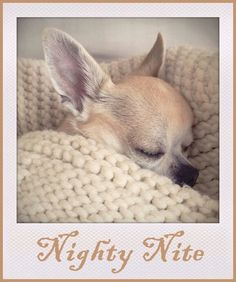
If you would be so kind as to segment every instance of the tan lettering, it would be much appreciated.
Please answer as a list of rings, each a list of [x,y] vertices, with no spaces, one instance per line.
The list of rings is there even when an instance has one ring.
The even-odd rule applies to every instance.
[[[58,237],[54,238],[45,237],[38,240],[37,243],[40,247],[47,249],[49,246],[49,248],[48,252],[44,253],[45,252],[40,252],[37,256],[37,257],[40,261],[44,261],[49,258],[49,256],[53,254],[55,255],[55,259],[59,262],[61,261],[61,253],[65,244],[69,238],[78,236],[79,232],[77,231],[73,231],[73,232],[66,234],[59,234]]]

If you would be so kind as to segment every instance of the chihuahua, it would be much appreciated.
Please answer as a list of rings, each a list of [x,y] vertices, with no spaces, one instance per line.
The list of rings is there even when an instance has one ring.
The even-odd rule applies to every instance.
[[[139,67],[129,75],[115,84],[86,50],[83,46],[67,34],[56,29],[50,28],[43,31],[43,46],[45,58],[53,85],[56,90],[62,97],[62,101],[69,108],[70,112],[58,129],[69,134],[80,134],[112,147],[117,151],[126,155],[131,158],[142,167],[153,170],[172,179],[172,181],[182,186],[185,184],[191,186],[195,184],[199,173],[186,158],[183,151],[193,142],[192,132],[193,114],[186,100],[167,83],[157,77],[164,58],[164,48],[162,36],[158,34],[156,42]]]

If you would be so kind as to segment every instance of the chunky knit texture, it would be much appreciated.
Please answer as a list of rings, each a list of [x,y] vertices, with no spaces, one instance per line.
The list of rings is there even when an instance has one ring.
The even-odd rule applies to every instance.
[[[18,141],[18,155],[19,163],[18,178],[19,184],[18,193],[18,221],[29,222],[75,222],[79,221],[86,222],[131,222],[135,221],[146,222],[215,222],[218,210],[218,202],[187,187],[181,188],[166,177],[158,175],[150,170],[140,169],[140,167],[123,155],[118,154],[93,140],[87,139],[81,136],[71,136],[54,131],[39,131],[26,134]]]
[[[167,50],[166,60],[161,72],[161,77],[167,81],[186,97],[192,108],[195,116],[194,129],[194,142],[190,148],[189,157],[192,162],[200,171],[198,182],[194,187],[198,192],[188,187],[181,188],[166,177],[160,176],[152,171],[142,169],[131,160],[96,142],[78,135],[71,136],[48,129],[55,129],[66,115],[66,111],[60,102],[60,98],[54,89],[48,76],[44,61],[22,59],[18,61],[18,217],[18,222],[218,222],[218,55],[195,49],[184,47]],[[117,81],[139,65],[143,56],[101,65],[112,77],[113,81]]]

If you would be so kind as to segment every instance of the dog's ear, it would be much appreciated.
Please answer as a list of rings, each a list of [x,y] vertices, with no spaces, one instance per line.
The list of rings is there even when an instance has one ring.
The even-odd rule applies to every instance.
[[[69,99],[75,109],[82,112],[83,106],[83,102],[86,97],[89,97],[93,99],[97,96],[101,86],[108,78],[108,77],[97,63],[80,44],[67,34],[56,29],[51,28],[49,29],[45,29],[43,33],[43,46],[45,59],[48,66],[50,75],[54,86],[56,90],[60,95],[65,96]]]
[[[155,77],[157,77],[162,64],[164,59],[164,45],[162,36],[159,32],[156,41],[151,50],[148,54],[144,59],[139,68],[132,72],[133,75],[154,76]]]

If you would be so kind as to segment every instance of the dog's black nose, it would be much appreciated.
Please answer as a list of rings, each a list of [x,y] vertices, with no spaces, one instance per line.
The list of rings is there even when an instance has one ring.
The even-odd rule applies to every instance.
[[[190,187],[194,186],[199,175],[199,171],[195,168],[188,164],[189,165],[181,165],[175,176],[176,181],[175,182],[181,186],[182,186],[185,184],[189,185]]]

